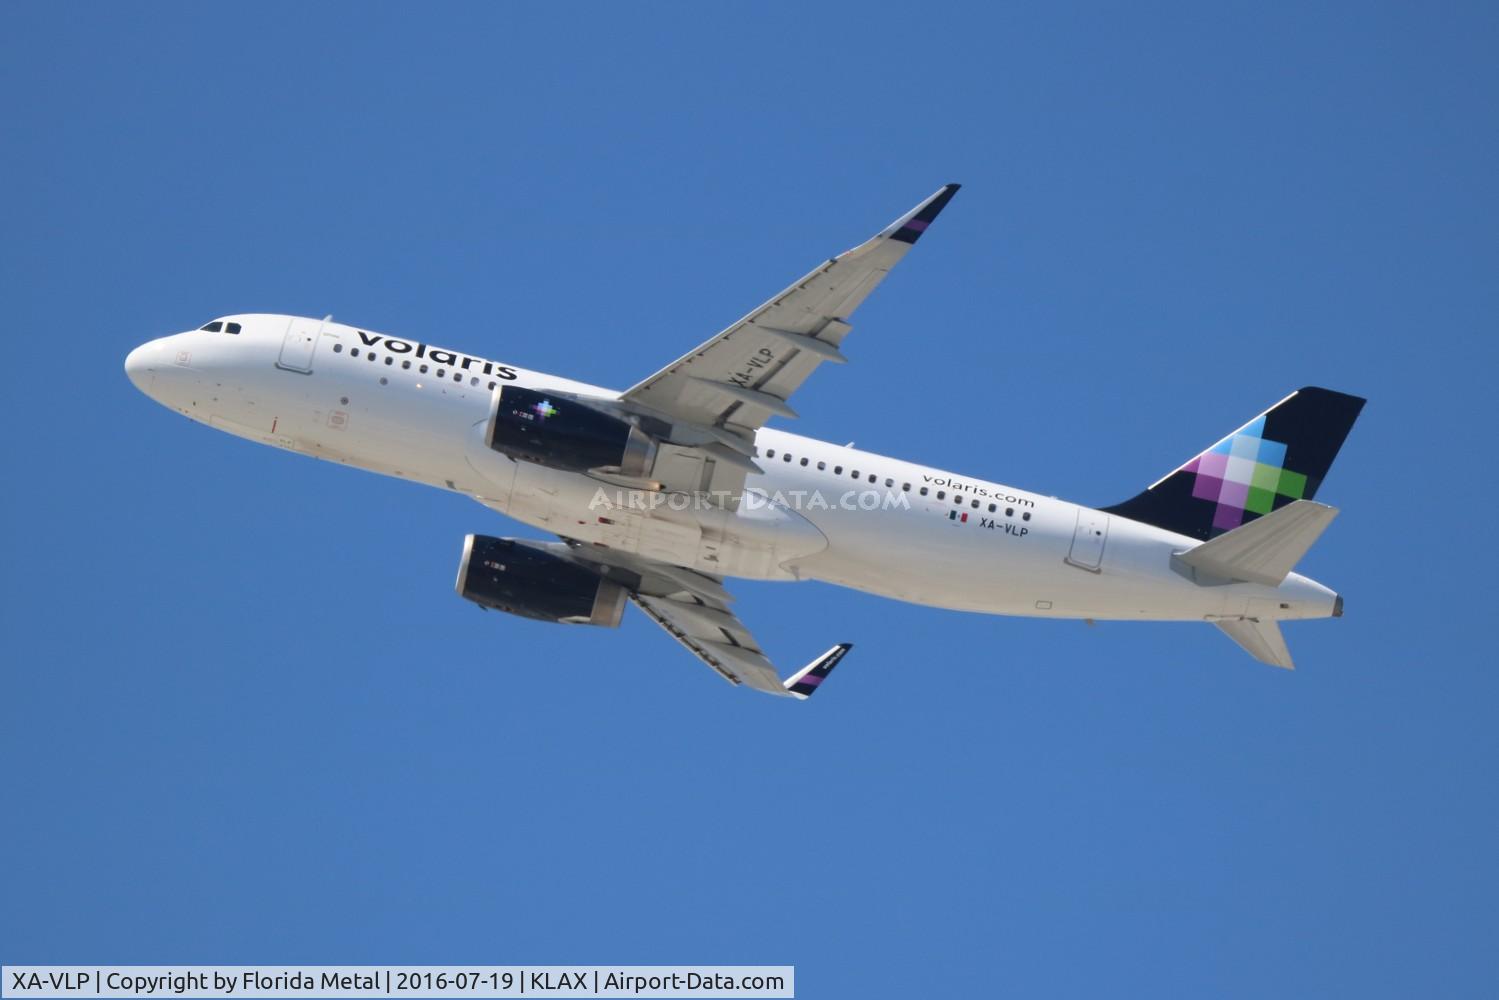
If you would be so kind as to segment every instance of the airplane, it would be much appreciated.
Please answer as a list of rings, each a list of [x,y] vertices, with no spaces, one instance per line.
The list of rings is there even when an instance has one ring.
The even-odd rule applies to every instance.
[[[1314,498],[1366,400],[1316,386],[1292,393],[1129,499],[1098,510],[1019,488],[806,437],[766,424],[796,417],[789,400],[820,365],[842,363],[853,312],[922,237],[959,188],[949,183],[867,241],[821,265],[737,322],[625,391],[611,390],[333,321],[288,315],[232,314],[131,350],[124,367],[134,385],[155,401],[214,429],[282,449],[452,491],[558,538],[555,542],[471,534],[464,539],[455,590],[480,607],[544,621],[617,627],[629,602],[727,681],[783,697],[810,698],[852,646],[843,641],[784,679],[733,607],[726,579],[819,580],[915,604],[980,613],[1066,619],[1210,622],[1264,664],[1294,667],[1279,622],[1342,616],[1343,598],[1293,569],[1338,512]]]

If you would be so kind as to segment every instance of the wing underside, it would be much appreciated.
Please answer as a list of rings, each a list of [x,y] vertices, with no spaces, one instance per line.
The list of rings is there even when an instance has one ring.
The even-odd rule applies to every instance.
[[[734,449],[735,439],[753,444],[753,432],[772,416],[795,417],[787,401],[820,363],[845,361],[839,346],[851,328],[847,319],[912,246],[958,190],[958,184],[948,184],[865,243],[831,259],[734,324],[625,392],[622,400],[697,427],[717,429],[727,448]]]
[[[804,699],[810,697],[852,646],[847,643],[839,643],[784,680],[746,627],[732,611],[693,595],[653,596],[635,593],[630,598],[648,617],[727,681],[767,693]]]

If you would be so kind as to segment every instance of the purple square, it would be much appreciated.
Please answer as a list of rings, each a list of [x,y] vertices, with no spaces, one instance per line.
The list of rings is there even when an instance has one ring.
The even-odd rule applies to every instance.
[[[1222,480],[1214,477],[1199,473],[1195,480],[1192,492],[1193,497],[1206,500],[1217,500],[1222,486]]]
[[[1218,498],[1220,505],[1229,505],[1241,510],[1246,507],[1249,484],[1240,482],[1224,481]]]
[[[1220,479],[1225,478],[1229,457],[1228,455],[1214,452],[1210,452],[1199,456],[1199,474],[1205,474]]]
[[[1243,509],[1221,505],[1216,508],[1212,527],[1223,530],[1230,530],[1241,525]]]
[[[1182,469],[1182,471],[1195,473],[1199,471],[1200,457],[1199,458],[1195,458],[1185,465]]]

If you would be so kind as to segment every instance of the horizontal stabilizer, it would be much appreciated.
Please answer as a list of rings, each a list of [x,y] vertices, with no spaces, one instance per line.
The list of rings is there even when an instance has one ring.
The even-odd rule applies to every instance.
[[[1306,500],[1299,500],[1231,530],[1177,556],[1180,562],[1209,577],[1279,586],[1339,512],[1336,508]]]
[[[1294,664],[1278,624],[1274,619],[1259,620],[1246,618],[1214,622],[1218,628],[1260,662],[1287,669],[1294,669]]]

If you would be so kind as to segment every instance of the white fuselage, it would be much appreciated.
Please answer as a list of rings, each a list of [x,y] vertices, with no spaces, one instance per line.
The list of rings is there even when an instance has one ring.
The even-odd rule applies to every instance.
[[[543,531],[720,576],[780,580],[817,579],[918,604],[997,614],[1100,619],[1211,620],[1249,615],[1279,619],[1328,617],[1334,613],[1334,592],[1293,572],[1279,588],[1247,583],[1202,586],[1173,568],[1172,556],[1198,544],[1192,539],[1062,500],[768,428],[757,432],[757,463],[765,470],[745,480],[746,501],[731,511],[682,494],[650,497],[592,477],[512,460],[486,447],[484,437],[494,390],[509,384],[606,399],[618,399],[617,392],[343,325],[288,316],[234,316],[241,333],[192,331],[155,340],[132,352],[125,367],[136,385],[155,399],[202,423],[251,440],[464,494]]]

